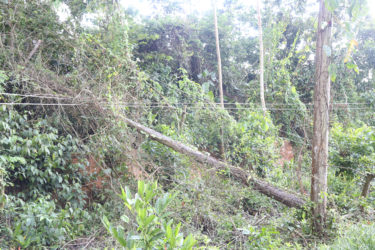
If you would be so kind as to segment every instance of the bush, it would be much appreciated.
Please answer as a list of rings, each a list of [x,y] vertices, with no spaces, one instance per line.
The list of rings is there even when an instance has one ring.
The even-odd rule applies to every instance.
[[[85,229],[84,224],[92,221],[93,219],[88,213],[81,209],[73,209],[68,203],[65,209],[59,209],[55,202],[49,197],[40,197],[35,201],[31,201],[25,202],[13,196],[8,195],[4,212],[0,215],[0,220],[4,220],[5,223],[1,223],[0,230],[0,247],[8,248],[12,247],[31,248],[29,247],[40,248],[46,247],[51,248],[57,248],[64,242],[71,239],[77,235],[86,233],[90,230]]]
[[[34,202],[22,202],[22,200],[18,200],[17,205],[18,206],[17,211],[13,211],[14,223],[13,229],[8,228],[13,244],[26,248],[30,246],[53,246],[53,244],[63,241],[66,237],[66,230],[65,228],[66,224],[65,217],[67,214],[65,210],[61,210],[60,212],[56,212],[56,207],[54,202],[41,197]]]
[[[352,125],[347,126],[344,130],[343,124],[336,123],[331,130],[332,142],[332,147],[330,153],[330,159],[331,163],[339,168],[338,173],[343,173],[348,176],[352,176],[355,174],[374,173],[375,169],[375,129],[364,124],[360,127]]]
[[[69,135],[65,136],[59,135],[57,130],[49,125],[47,121],[43,119],[36,121],[30,121],[27,113],[22,114],[13,109],[1,105],[0,120],[0,170],[5,175],[3,186],[5,185],[8,193],[12,193],[25,200],[34,200],[41,196],[50,195],[56,199],[62,204],[69,202],[76,207],[83,207],[85,195],[81,188],[84,181],[84,176],[79,169],[83,169],[83,164],[71,164],[71,154],[82,151],[78,145],[78,140]]]
[[[135,217],[135,221],[137,225],[137,233],[128,232],[126,236],[123,227],[117,227],[112,226],[107,217],[103,216],[103,222],[109,233],[124,247],[130,249],[140,248],[147,249],[191,249],[196,243],[195,239],[190,235],[185,238],[183,236],[180,232],[181,222],[175,227],[173,227],[173,219],[169,220],[168,215],[165,211],[167,207],[173,199],[173,195],[166,193],[159,198],[156,199],[157,193],[157,182],[146,184],[142,181],[138,181],[138,191],[134,198],[131,195],[129,188],[122,189],[122,193],[120,196],[124,202],[124,205],[130,210],[131,214]],[[125,223],[129,223],[130,219],[125,215],[121,216],[121,218]]]
[[[251,249],[278,249],[282,246],[281,239],[275,236],[279,235],[279,233],[275,228],[269,227],[262,227],[261,230],[257,230],[253,227],[250,226],[248,230],[246,229],[243,230],[243,234],[248,235],[248,239],[247,246]]]
[[[344,249],[353,250],[357,250],[375,249],[375,224],[372,224],[367,225],[363,224],[353,225],[349,226],[339,237],[332,245],[324,245],[319,249],[335,249],[346,250]]]

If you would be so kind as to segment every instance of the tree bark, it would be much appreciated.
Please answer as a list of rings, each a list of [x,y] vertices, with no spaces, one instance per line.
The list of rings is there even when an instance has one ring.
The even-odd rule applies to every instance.
[[[306,192],[305,189],[303,185],[302,178],[302,164],[303,156],[304,144],[300,149],[297,158],[297,166],[296,171],[298,184],[300,189],[300,193],[303,194],[307,193]]]
[[[5,203],[5,189],[4,176],[2,172],[0,172],[0,209],[1,211],[4,207]],[[3,171],[1,168],[0,171]]]
[[[375,178],[375,174],[367,174],[365,180],[365,182],[363,186],[361,196],[366,198],[369,192],[371,181]]]
[[[214,14],[214,23],[215,33],[216,47],[218,71],[219,83],[220,102],[221,107],[224,108],[223,91],[222,71],[221,62],[221,57],[219,39],[218,24],[217,20],[216,5],[215,0],[213,0]]]
[[[304,140],[299,151],[298,157],[297,168],[297,177],[300,189],[301,194],[306,194],[306,191],[303,185],[302,176],[302,170],[303,152],[308,142],[308,136],[306,132],[306,118],[305,116],[303,128]]]
[[[34,47],[26,59],[24,65],[27,65],[29,61],[36,52],[41,44],[42,44],[42,40],[39,40],[35,43]]]
[[[258,0],[257,3],[258,22],[259,36],[259,49],[260,57],[259,55],[260,63],[260,94],[261,104],[263,112],[264,118],[266,115],[266,107],[264,93],[264,56],[263,39],[262,24],[261,15],[260,4],[260,0]]]
[[[314,103],[314,118],[312,158],[311,200],[314,204],[312,211],[313,227],[314,232],[318,234],[324,233],[323,232],[326,220],[327,188],[328,149],[329,121],[330,91],[330,78],[328,69],[330,64],[332,15],[325,7],[324,0],[320,0],[320,10],[319,12],[316,51],[315,66],[316,67],[315,74]]]
[[[219,36],[217,19],[216,4],[215,0],[212,1],[214,12],[214,23],[215,35],[216,47],[218,71],[219,83],[220,104],[223,109],[224,109],[223,88],[222,72],[221,61],[221,57],[219,40]],[[224,136],[223,128],[222,124],[221,126],[220,131],[221,142],[219,146],[220,153],[221,157],[225,160]]]
[[[306,202],[303,198],[297,195],[281,189],[270,184],[264,181],[253,178],[249,173],[238,167],[233,166],[218,160],[208,155],[195,150],[190,147],[172,139],[156,131],[146,127],[138,123],[127,118],[123,118],[126,124],[146,134],[152,139],[169,147],[178,152],[188,156],[203,164],[211,165],[216,171],[220,170],[227,171],[237,180],[238,180],[247,186],[252,186],[256,190],[290,207],[302,208]]]
[[[371,181],[375,178],[375,174],[367,174],[365,178],[365,180],[362,190],[361,196],[365,198],[367,197],[370,189]],[[360,207],[360,208],[362,212],[365,212],[365,208],[362,204]]]

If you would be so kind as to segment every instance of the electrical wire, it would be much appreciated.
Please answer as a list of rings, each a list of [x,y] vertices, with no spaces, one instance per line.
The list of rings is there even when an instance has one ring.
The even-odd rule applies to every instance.
[[[154,102],[146,103],[140,103],[118,102],[113,103],[103,102],[99,102],[100,105],[112,105],[128,107],[134,107],[157,108],[179,108],[168,105],[163,105],[159,103]],[[11,96],[17,96],[27,98],[27,97],[44,99],[67,100],[74,100],[78,97],[67,97],[54,95],[34,94],[24,94],[4,93],[0,93],[0,95]],[[78,103],[32,103],[28,102],[24,103],[18,102],[6,102],[0,103],[2,105],[22,105],[45,106],[53,106],[58,105],[65,106],[84,105],[92,102],[92,100],[89,100]],[[350,106],[366,106],[371,105],[371,103],[331,103],[332,109],[343,109],[366,110],[371,110],[371,108],[355,107],[347,107]],[[274,106],[289,106],[287,107],[299,106],[299,104],[272,103],[271,103],[265,105],[268,106],[268,110],[277,110],[281,111],[292,110],[304,110],[304,108],[271,108]],[[250,110],[260,110],[263,108],[251,107],[227,107],[224,109],[233,110],[239,110],[243,109]],[[254,103],[225,103],[225,105],[257,105]],[[197,103],[174,103],[174,105],[189,106],[195,105]],[[213,103],[207,102],[205,103],[198,103],[201,105],[215,105],[219,106],[221,103]],[[302,105],[308,106],[312,106],[315,104],[310,103]],[[203,109],[203,107],[188,107],[190,108],[199,109]],[[305,109],[311,109],[310,107],[308,108]]]
[[[28,102],[24,103],[18,102],[0,102],[0,105],[15,106],[17,105],[22,106],[80,106],[93,104],[93,102],[68,103],[32,103]],[[151,108],[174,109],[179,109],[179,107],[170,106],[166,105],[157,105],[135,104],[128,104],[128,105],[120,103],[111,103],[107,102],[107,103],[102,102],[98,105],[107,106],[115,106],[127,108]],[[314,110],[311,108],[273,108],[271,107],[266,110],[275,111],[293,111]],[[344,107],[332,107],[331,110],[374,110],[374,108],[364,108],[350,107],[352,108]],[[254,107],[226,107],[225,110],[262,110],[262,108]],[[211,107],[196,107],[190,106],[189,109],[201,110],[205,109],[209,109]]]

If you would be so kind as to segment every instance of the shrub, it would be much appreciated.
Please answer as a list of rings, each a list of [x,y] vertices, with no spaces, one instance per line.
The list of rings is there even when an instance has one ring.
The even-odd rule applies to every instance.
[[[346,250],[344,249],[353,250],[357,250],[375,249],[375,224],[373,223],[368,225],[363,224],[353,225],[349,226],[339,237],[333,244],[321,246],[320,250],[321,249],[335,249]]]
[[[50,195],[62,204],[69,202],[76,207],[82,207],[84,204],[84,199],[85,195],[81,189],[84,178],[82,171],[78,171],[84,165],[71,163],[71,153],[82,152],[78,144],[78,140],[69,135],[65,136],[59,135],[57,130],[49,125],[47,121],[43,119],[36,121],[30,121],[27,113],[22,114],[13,109],[1,105],[0,120],[0,168],[4,175],[4,183],[8,193],[12,193],[25,200],[34,200],[41,196]]]
[[[249,249],[278,249],[282,246],[281,239],[277,237],[276,236],[280,234],[279,233],[275,228],[271,227],[262,227],[261,230],[257,230],[257,229],[251,226],[247,228],[249,229],[241,229],[243,234],[248,236],[248,240],[247,244],[246,244]]]
[[[85,226],[92,222],[95,216],[91,216],[88,212],[78,208],[74,209],[68,203],[64,209],[60,208],[56,204],[49,196],[41,197],[34,201],[30,201],[24,202],[23,200],[8,194],[5,209],[1,212],[0,221],[0,248],[7,249],[13,247],[20,248],[56,248],[68,240],[70,240],[77,235],[81,235],[89,232]]]
[[[375,159],[375,129],[364,124],[360,128],[353,125],[349,125],[344,129],[342,124],[336,123],[331,130],[332,140],[332,146],[330,154],[330,159],[331,163],[339,168],[339,173],[343,173],[349,176],[353,176],[355,174],[374,173]]]
[[[138,191],[134,198],[132,196],[128,187],[122,190],[122,192],[120,196],[124,202],[124,204],[135,218],[137,226],[136,232],[128,232],[126,236],[123,227],[117,227],[112,226],[107,217],[103,216],[103,222],[109,233],[124,247],[130,249],[140,248],[149,249],[191,249],[196,243],[195,239],[190,235],[185,238],[183,236],[180,232],[181,223],[177,224],[177,226],[173,228],[173,219],[170,220],[166,211],[167,206],[172,202],[174,195],[166,193],[160,197],[156,198],[158,190],[157,189],[157,183],[145,183],[142,181],[138,181]],[[130,219],[125,214],[121,218],[125,223],[129,223]]]

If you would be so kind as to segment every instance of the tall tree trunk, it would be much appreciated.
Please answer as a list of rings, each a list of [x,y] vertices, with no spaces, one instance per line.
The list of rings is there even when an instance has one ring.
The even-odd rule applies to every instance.
[[[314,103],[314,120],[312,152],[312,168],[311,191],[311,200],[314,204],[312,211],[313,221],[313,229],[315,233],[319,234],[323,233],[326,220],[327,186],[328,151],[329,119],[330,93],[330,78],[328,69],[330,64],[332,15],[325,7],[324,0],[320,0],[320,8],[319,12],[316,51],[315,66],[316,67],[315,74]]]
[[[262,24],[261,15],[260,4],[260,0],[258,0],[257,3],[258,22],[259,36],[259,49],[260,57],[259,55],[260,63],[260,94],[261,104],[263,112],[264,118],[266,115],[266,107],[264,93],[264,58],[263,39]]]
[[[215,37],[216,43],[217,63],[218,71],[219,83],[220,103],[221,107],[224,109],[223,89],[222,71],[221,62],[221,57],[219,39],[218,24],[217,19],[216,4],[215,0],[212,1],[214,12],[214,19]],[[221,139],[220,148],[219,148],[222,159],[225,159],[224,139],[223,127],[221,124],[220,133]]]

